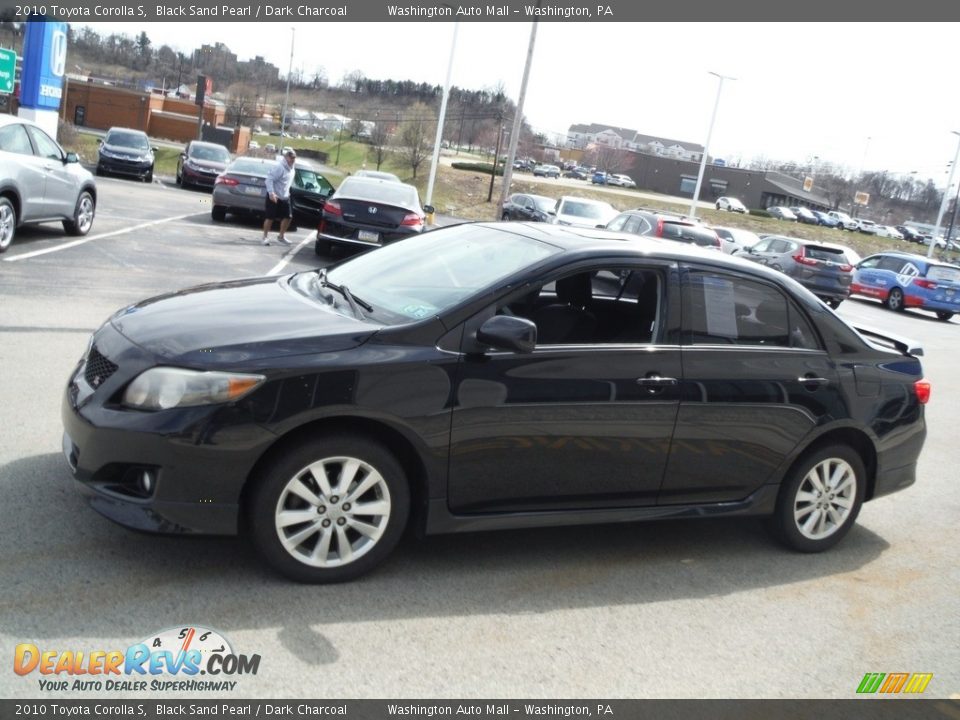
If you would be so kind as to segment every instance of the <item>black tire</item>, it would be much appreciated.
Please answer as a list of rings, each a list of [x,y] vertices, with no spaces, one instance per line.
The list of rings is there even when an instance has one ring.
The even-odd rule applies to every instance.
[[[946,322],[950,320],[953,317],[954,313],[945,311],[937,311],[936,314],[939,320]]]
[[[178,169],[175,180],[176,184],[182,186],[180,187],[184,187],[182,175],[180,168],[178,168]]]
[[[95,172],[96,176],[104,176],[105,172],[99,164],[96,166]]]
[[[789,548],[806,553],[822,552],[836,545],[849,531],[854,524],[862,505],[866,487],[866,473],[862,459],[856,451],[845,445],[830,445],[813,450],[803,457],[784,480],[779,493],[775,514],[770,520],[769,526],[774,535]]]
[[[226,207],[218,205],[213,205],[211,211],[211,216],[213,220],[219,222],[223,222],[226,218]]]
[[[17,227],[17,217],[16,210],[10,200],[5,197],[0,197],[0,253],[5,252],[11,245],[15,236]]]
[[[508,213],[504,212],[501,219],[503,221],[510,221],[510,217]]]
[[[898,287],[894,287],[890,291],[884,303],[887,308],[893,311],[900,312],[904,311],[904,298],[902,290]]]
[[[83,236],[89,233],[95,217],[96,206],[92,194],[88,191],[83,191],[78,198],[75,208],[72,220],[63,220],[64,231],[73,236]]]
[[[144,177],[144,182],[147,183],[152,183],[153,179],[153,169],[152,167]]]
[[[828,299],[826,301],[829,307],[836,309],[841,305],[843,299]]]
[[[331,252],[331,243],[328,241],[317,239],[315,242],[315,254],[319,256],[329,256]]]
[[[291,579],[307,583],[328,583],[346,581],[366,573],[386,558],[400,540],[409,515],[410,495],[405,473],[393,454],[380,444],[361,436],[341,434],[318,438],[281,448],[264,466],[259,476],[255,477],[246,510],[254,544],[270,566]],[[297,514],[305,519],[288,521],[284,527],[277,522],[281,513]],[[380,513],[357,513],[355,505],[373,507]],[[346,462],[356,462],[355,469],[344,479]],[[354,559],[343,560],[344,550],[355,555]],[[364,533],[355,529],[362,524]]]

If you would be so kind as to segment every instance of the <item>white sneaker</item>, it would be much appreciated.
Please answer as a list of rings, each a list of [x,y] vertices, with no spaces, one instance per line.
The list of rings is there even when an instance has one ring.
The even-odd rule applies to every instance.
[[[268,246],[270,245],[270,241],[268,237],[264,237],[262,240],[261,244],[264,246]]]
[[[283,236],[278,236],[277,240],[280,244],[288,246],[292,245],[291,244],[291,242]]]

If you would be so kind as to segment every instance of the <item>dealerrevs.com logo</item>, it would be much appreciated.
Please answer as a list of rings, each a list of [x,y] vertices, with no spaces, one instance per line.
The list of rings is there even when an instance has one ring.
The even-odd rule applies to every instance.
[[[46,649],[32,643],[19,643],[14,652],[14,673],[27,678],[36,675],[40,691],[233,691],[239,683],[233,677],[257,674],[261,658],[259,654],[247,655],[235,653],[229,641],[217,631],[197,626],[169,629],[151,636],[122,650]]]

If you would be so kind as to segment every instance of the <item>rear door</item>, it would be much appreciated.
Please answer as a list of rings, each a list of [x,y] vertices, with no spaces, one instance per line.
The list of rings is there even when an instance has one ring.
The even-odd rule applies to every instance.
[[[77,178],[70,170],[70,166],[64,162],[63,150],[44,131],[27,125],[27,130],[33,142],[37,159],[45,174],[44,200],[47,215],[68,218],[73,216],[79,192]]]
[[[840,389],[836,369],[807,316],[778,284],[740,274],[689,267],[683,274],[682,388],[677,423],[659,503],[674,504],[741,500],[766,483],[778,481],[775,471],[809,433],[824,419],[844,416],[844,398]]]

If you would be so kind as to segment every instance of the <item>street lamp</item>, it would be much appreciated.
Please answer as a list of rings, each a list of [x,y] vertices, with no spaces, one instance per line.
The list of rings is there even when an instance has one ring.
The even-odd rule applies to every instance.
[[[708,73],[719,78],[719,83],[715,103],[701,160],[696,184],[690,208],[689,217],[696,218],[696,209],[705,172],[705,168],[709,150],[709,146],[713,130],[722,91],[724,80],[736,80],[736,78],[729,76],[725,76],[711,71]]]
[[[283,143],[284,133],[285,129],[290,89],[290,83],[292,72],[292,67],[294,52],[295,27],[291,27],[291,43],[290,56],[288,68],[288,74],[286,84],[286,91],[281,120],[281,136],[281,146]]]
[[[340,154],[342,142],[342,138],[344,119],[345,119],[344,115],[346,111],[346,105],[342,103],[338,103],[337,107],[343,109],[343,113],[340,114],[340,127],[338,136],[337,153],[335,165],[339,165],[340,158]]]
[[[960,142],[959,140],[955,156],[952,162],[949,177],[938,214],[934,231],[928,251],[927,257],[932,257],[936,246],[940,231],[942,221],[949,199],[949,190],[953,183],[955,170],[960,159]],[[960,137],[960,132],[956,131],[950,131],[954,134]]]

